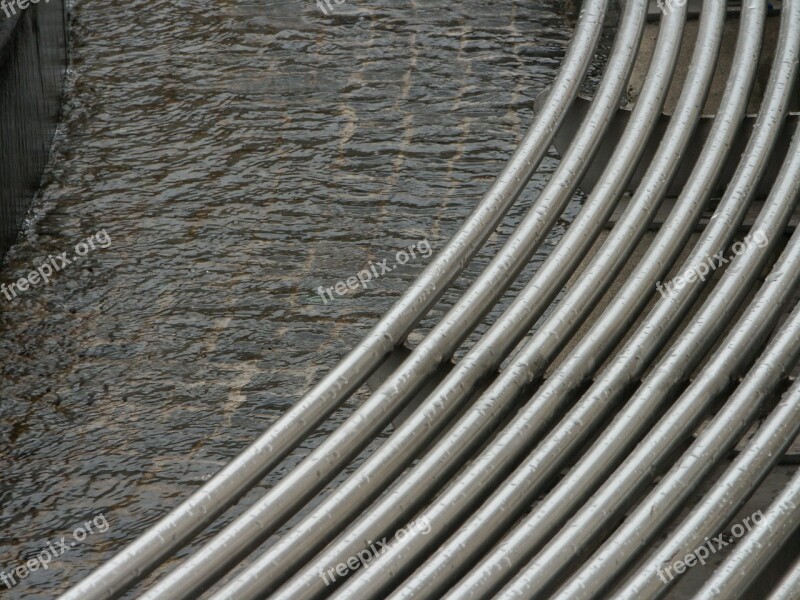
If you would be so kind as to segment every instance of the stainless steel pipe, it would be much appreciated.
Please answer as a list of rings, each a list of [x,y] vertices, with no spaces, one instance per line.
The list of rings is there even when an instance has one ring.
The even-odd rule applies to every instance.
[[[796,203],[800,182],[800,133],[755,224],[769,240],[766,247],[743,252],[720,278],[692,282],[660,299],[599,375],[598,370],[656,292],[654,286],[671,268],[686,272],[727,247],[742,222],[782,127],[797,74],[800,49],[800,0],[784,2],[778,48],[758,120],[738,168],[701,238],[682,265],[675,263],[712,192],[744,114],[756,70],[765,14],[764,2],[745,0],[736,52],[723,98],[706,144],[671,213],[631,275],[602,314],[536,390],[536,384],[632,256],[678,168],[694,130],[712,78],[726,11],[725,0],[706,0],[688,77],[669,127],[625,211],[578,279],[550,312],[549,308],[596,239],[637,167],[660,113],[674,72],[687,11],[685,4],[664,17],[648,75],[622,138],[589,198],[554,250],[506,310],[392,436],[322,502],[213,596],[213,600],[249,600],[275,591],[274,600],[318,598],[332,593],[321,574],[412,520],[419,509],[431,532],[398,540],[340,586],[336,598],[438,598],[483,598],[502,590],[501,597],[533,596],[566,579],[558,600],[595,598],[631,567],[632,559],[752,422],[759,405],[800,352],[800,308],[771,341],[730,400],[679,463],[649,494],[616,532],[609,532],[614,519],[651,483],[652,470],[684,441],[711,405],[758,353],[800,278],[800,232],[794,236],[744,314],[672,408],[666,407],[727,327],[771,255]],[[647,3],[629,0],[596,98],[561,164],[503,248],[447,315],[344,424],[294,470],[224,530],[141,596],[147,600],[196,598],[283,525],[345,467],[448,360],[518,276],[566,205],[601,143],[626,85],[642,35]],[[470,218],[409,291],[340,364],[222,472],[138,540],[61,598],[113,598],[122,593],[227,509],[358,388],[423,317],[492,232],[536,169],[588,66],[604,20],[607,2],[587,0],[556,83],[517,152]],[[649,564],[686,545],[745,501],[799,425],[795,390],[781,404],[726,475],[728,497],[708,495],[691,518],[653,556]],[[716,574],[722,597],[733,597],[771,555],[761,549],[742,559],[743,573]],[[624,598],[657,597],[665,591],[638,568],[618,591]],[[624,394],[648,369],[652,370],[597,441],[577,457],[591,432],[627,399]],[[654,364],[705,286],[714,287],[691,322]],[[512,531],[510,526],[570,461],[575,466]],[[611,536],[574,574],[563,573],[581,549]],[[494,437],[494,429],[518,407],[519,411]],[[596,379],[567,412],[588,378]],[[545,314],[522,348],[515,347]],[[781,514],[788,528],[798,517]],[[531,398],[520,409],[517,403],[523,393]]]
[[[614,456],[620,456],[627,444],[630,433],[624,419],[619,419],[589,453],[587,459],[579,463],[577,467],[535,513],[535,518],[518,529],[494,552],[463,582],[453,590],[452,597],[464,597],[471,592],[475,598],[487,593],[497,581],[503,579],[498,573],[511,573],[517,563],[546,539],[554,524],[563,520],[586,493],[592,481],[600,481],[608,472],[608,466]],[[576,428],[585,424],[591,413],[578,412],[571,418],[571,423],[563,432],[561,443],[552,445],[549,455],[557,456],[565,450],[565,445],[575,434]],[[646,323],[640,330],[644,335],[635,335],[627,347],[640,352],[648,339],[661,333],[665,328],[665,320],[659,320],[650,325]],[[610,391],[614,389],[613,381],[602,376],[593,389],[597,389],[597,401],[608,403]],[[749,55],[750,61],[743,64],[754,64],[753,49],[758,50],[758,41],[750,39],[750,52],[743,52],[743,56]],[[538,462],[538,469],[527,472],[529,477],[538,477],[545,463]],[[739,199],[739,191],[731,198],[737,203]],[[628,369],[620,372],[627,376],[632,375]],[[728,124],[726,120],[720,120],[717,124]],[[546,449],[542,448],[542,457],[546,457]],[[630,419],[630,424],[635,424],[636,420]],[[747,10],[745,17],[753,12]],[[520,472],[520,481],[525,475]]]
[[[79,584],[62,596],[64,600],[98,600],[116,597],[148,573],[222,513],[283,459],[300,441],[357,389],[395,347],[399,345],[462,270],[493,231],[507,211],[520,194],[543,157],[568,108],[576,96],[600,36],[608,0],[591,0],[585,3],[579,24],[548,98],[525,137],[506,166],[472,214],[411,287],[359,345],[267,431],[198,491],[153,526],[143,535]]]
[[[639,241],[640,232],[651,217],[652,207],[658,205],[696,124],[713,75],[725,17],[725,2],[706,4],[698,36],[698,41],[682,93],[662,142],[624,216],[612,232],[610,238],[582,275],[587,286],[596,285],[592,274],[607,271],[614,272],[601,258],[607,246],[613,247],[615,239]],[[495,496],[471,518],[390,597],[395,598],[407,597],[422,598],[440,597],[451,585],[454,578],[465,570],[487,550],[524,509],[526,498],[533,496],[546,480],[540,473],[538,477],[521,479],[506,487],[513,490],[515,498]],[[637,292],[641,298],[646,298],[652,290],[652,281],[646,289],[641,285],[647,278],[640,278]],[[560,303],[563,308],[575,306],[572,294],[567,294]],[[635,314],[631,305],[637,303],[628,301],[626,305],[631,319]],[[531,341],[535,344],[537,334],[546,333],[548,324],[543,325]],[[668,35],[658,39],[666,45],[672,43]],[[552,317],[556,323],[564,322],[558,317],[558,307]],[[463,597],[464,591],[451,592],[452,597]],[[660,60],[656,50],[651,65]],[[679,246],[670,248],[675,254]],[[663,260],[666,254],[662,251],[659,255]],[[552,471],[559,463],[553,463]],[[630,259],[625,252],[625,261]]]
[[[583,160],[595,152],[603,132],[608,125],[608,112],[618,104],[623,87],[615,79],[611,85],[602,86],[596,106],[587,117],[574,145],[528,215],[484,273],[401,366],[344,425],[335,432],[287,477],[183,565],[148,592],[143,598],[180,598],[189,597],[268,537],[277,527],[317,491],[341,468],[363,448],[422,383],[436,367],[436,357],[449,356],[467,335],[469,330],[501,294],[527,262],[569,199],[586,164]],[[418,382],[416,387],[406,387],[403,395],[397,392],[412,380]]]
[[[608,112],[618,104],[623,88],[616,79],[612,85],[601,86],[596,109],[589,114],[572,148],[524,220],[486,270],[396,372],[334,433],[290,474],[210,542],[146,594],[145,598],[185,598],[193,595],[256,547],[318,491],[366,445],[436,369],[443,359],[449,357],[525,265],[565,206],[586,166],[585,160],[596,152],[603,132],[608,126]],[[626,47],[626,59],[631,63],[635,48]]]
[[[680,402],[680,411],[673,410],[624,463],[594,497],[512,582],[504,591],[507,596],[528,595],[552,582],[581,548],[607,527],[607,523],[623,506],[661,458],[675,445],[677,439],[694,425],[713,396],[708,390],[720,390],[734,368],[739,368],[748,355],[738,348],[738,352],[726,352],[724,360],[716,356],[714,362],[716,371],[708,375],[689,397],[693,397],[695,402]],[[755,275],[751,269],[759,269],[767,258],[764,249],[751,247],[735,260],[695,317],[667,355],[639,388],[629,404],[634,405],[641,399],[665,397],[677,387],[676,369],[688,375],[686,368],[694,363],[689,358],[697,355],[697,348],[705,350],[709,343],[708,332],[721,322],[726,322],[747,290]],[[766,160],[785,115],[789,93],[796,80],[800,27],[800,14],[796,3],[784,5],[781,36],[769,87],[749,149],[737,173],[751,171],[751,182],[758,173],[749,161]],[[795,195],[773,193],[759,218],[758,226],[774,245],[776,232],[782,231],[794,206]],[[785,184],[790,186],[795,174],[784,169]],[[753,338],[741,338],[738,343],[748,345],[756,342]],[[602,448],[611,426],[596,444]],[[735,178],[727,192],[737,191]],[[530,521],[539,520],[533,515]],[[618,430],[617,435],[626,435]]]
[[[693,552],[721,530],[752,493],[800,432],[800,384],[795,384],[761,426],[740,455],[735,459],[711,490],[694,508],[690,514],[613,594],[618,600],[644,600],[662,597],[678,579],[675,573],[663,572],[665,567]],[[797,359],[800,346],[800,308],[795,308],[792,316],[711,424],[698,438],[638,509],[636,515],[641,518],[647,509],[658,510],[660,502],[673,500],[670,495],[686,475],[695,483],[700,471],[705,472],[722,458],[756,416],[758,410],[770,396],[771,389],[792,366],[789,361]],[[634,522],[635,517],[629,517],[625,526]]]
[[[480,468],[482,468],[484,473],[491,473],[498,463],[495,459],[497,455],[485,459],[483,455],[480,460],[481,462]],[[463,488],[456,488],[450,493],[448,493],[448,497],[456,500],[466,497],[470,497],[470,492]],[[380,566],[380,560],[391,561],[392,566],[396,565],[397,555],[390,552],[391,555],[386,555],[377,561],[376,566]],[[528,416],[528,423],[533,422],[533,418],[541,418],[541,411],[535,411],[531,410]],[[509,443],[516,443],[521,435],[515,433],[509,435]],[[356,577],[356,582],[361,577],[367,577],[367,572]],[[429,517],[431,513],[427,512],[423,514],[425,518]],[[484,486],[492,486],[488,483],[482,482]],[[359,590],[359,593],[363,594],[365,590]],[[425,539],[431,539],[429,534]],[[444,501],[442,501],[441,505],[444,505]],[[372,572],[377,569],[371,569]],[[491,450],[487,453],[491,454]]]
[[[698,597],[716,600],[734,600],[742,597],[751,581],[780,549],[783,544],[800,525],[800,471],[798,471],[770,506],[759,523],[737,544],[732,553],[698,592]],[[792,394],[795,404],[800,394],[797,383],[793,388]],[[793,423],[797,423],[797,414],[793,414]]]
[[[800,600],[800,559],[799,557],[786,574],[781,580],[777,586],[770,594],[767,600]]]
[[[800,355],[800,310],[795,310],[792,317],[714,420],[686,452],[676,468],[670,471],[626,519],[624,524],[571,578],[556,596],[560,600],[578,600],[596,597],[642,548],[657,535],[659,530],[725,455],[735,444],[757,414],[758,400],[769,395],[794,366]],[[794,239],[773,268],[771,274],[748,310],[712,359],[662,422],[681,419],[686,406],[691,403],[695,407],[709,401],[700,398],[698,388],[713,385],[711,389],[722,390],[718,377],[717,366],[735,353],[757,347],[757,342],[778,318],[780,309],[786,306],[800,279],[800,233]],[[745,470],[741,465],[733,471],[752,490],[778,459],[784,446],[780,436],[771,436],[764,452],[762,469]],[[796,135],[793,160],[788,161],[784,172],[793,171],[792,176],[785,175],[774,191],[796,198],[800,192],[800,135]],[[748,496],[737,495],[731,486],[725,486],[728,506],[734,497],[742,504]],[[704,393],[713,398],[708,389]],[[791,443],[792,436],[784,444]]]
[[[629,125],[629,144],[614,156],[602,189],[594,194],[592,200],[579,215],[563,240],[508,310],[458,365],[454,371],[417,412],[417,421],[413,416],[356,473],[231,584],[220,594],[235,598],[252,597],[269,590],[282,577],[286,579],[285,568],[292,568],[300,556],[308,555],[321,531],[330,532],[345,519],[356,513],[379,481],[386,481],[386,464],[398,464],[398,458],[407,455],[409,446],[419,447],[429,436],[435,422],[429,415],[424,423],[419,420],[420,412],[441,409],[436,418],[441,422],[444,415],[442,409],[458,393],[463,399],[463,390],[471,386],[463,381],[485,372],[487,362],[501,359],[552,299],[559,287],[553,287],[553,280],[560,287],[566,274],[562,262],[581,258],[580,248],[591,242],[603,220],[597,221],[598,210],[608,214],[636,163],[636,159],[660,111],[676,58],[680,29],[675,27],[670,42],[662,42],[646,87]],[[281,594],[292,598],[305,597],[314,586],[319,594],[325,589],[313,566],[294,577],[287,590],[282,590]],[[584,301],[585,309],[578,303],[573,304],[573,310],[587,312],[592,305]],[[355,549],[339,548],[338,552],[345,560]],[[542,288],[548,286],[553,290],[549,296]],[[519,322],[527,319],[527,325],[520,327]],[[454,452],[450,458],[457,458],[460,452]],[[398,474],[404,463],[399,463]]]
[[[453,597],[464,597],[470,590],[477,598],[500,581],[544,542],[558,523],[562,522],[592,489],[593,481],[602,481],[616,457],[621,457],[654,408],[648,403],[644,403],[638,409],[634,406],[617,419],[567,477],[517,530],[479,565],[462,584],[453,589]],[[601,407],[613,398],[630,378],[625,373],[635,367],[634,374],[643,370],[647,363],[643,356],[652,355],[654,349],[648,350],[648,342],[656,341],[655,350],[674,317],[668,313],[678,303],[671,297],[672,302],[662,302],[650,319],[643,324],[581,402],[573,415],[564,420],[561,435],[542,445],[540,458],[530,463],[529,477],[536,477],[547,464],[540,462],[549,456],[557,456],[566,449],[564,445],[571,440],[576,428],[582,428],[596,410],[592,405],[599,402]],[[737,56],[750,58],[743,63],[754,69],[758,48],[758,36],[751,31],[744,33],[740,39],[743,52],[737,52]],[[741,179],[738,185],[731,184],[727,204],[739,204],[747,189]],[[717,233],[707,230],[707,239],[699,245],[700,253],[696,254],[694,260],[700,261],[706,241],[715,239],[724,228],[719,228]],[[748,9],[744,16],[756,14],[751,23],[759,33],[763,15]],[[725,95],[729,98],[740,96],[734,93]],[[717,125],[726,124],[726,120],[718,120]],[[729,91],[738,91],[729,84]],[[724,214],[725,200],[720,210]],[[741,72],[735,68],[732,73]],[[692,259],[685,266],[691,266]],[[775,118],[767,113],[770,120]]]

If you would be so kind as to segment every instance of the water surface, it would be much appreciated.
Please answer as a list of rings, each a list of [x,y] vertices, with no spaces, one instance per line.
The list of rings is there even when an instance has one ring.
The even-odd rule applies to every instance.
[[[0,271],[0,282],[11,282],[102,229],[111,237],[110,247],[93,251],[11,302],[0,296],[0,453],[0,570],[11,570],[100,512],[108,519],[109,530],[93,534],[2,596],[12,598],[49,598],[73,584],[197,488],[279,416],[362,337],[429,261],[419,258],[373,282],[369,288],[325,304],[315,290],[332,285],[424,238],[439,250],[473,208],[530,124],[534,97],[551,82],[571,33],[558,1],[428,2],[401,0],[348,0],[327,17],[309,0],[264,1],[226,0],[78,1],[71,6],[72,63],[65,115],[45,185],[23,236]],[[486,262],[527,208],[544,179],[538,175],[491,242],[421,328],[428,328]],[[364,399],[363,391],[346,404],[259,487],[260,494],[307,454]],[[551,246],[565,227],[561,222],[547,241]],[[551,172],[557,161],[550,155],[541,171]]]

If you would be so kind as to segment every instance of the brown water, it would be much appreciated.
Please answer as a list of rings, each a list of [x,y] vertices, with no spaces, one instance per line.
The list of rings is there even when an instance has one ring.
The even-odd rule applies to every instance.
[[[421,257],[371,283],[369,288],[324,304],[315,289],[332,285],[422,239],[439,250],[478,201],[531,122],[533,99],[552,79],[571,33],[558,1],[428,2],[401,0],[349,0],[325,17],[311,0],[103,0],[72,5],[72,66],[66,112],[45,186],[23,236],[0,271],[0,283],[11,284],[44,262],[103,229],[112,240],[108,248],[98,248],[10,302],[0,296],[1,572],[20,565],[91,517],[103,512],[110,529],[90,535],[9,591],[0,583],[2,598],[49,598],[74,583],[198,487],[279,416],[362,337],[429,261]],[[447,308],[518,221],[545,178],[537,175],[520,203],[423,329]],[[262,492],[311,450],[364,399],[362,391],[262,483]],[[556,162],[551,155],[541,171],[551,172]]]

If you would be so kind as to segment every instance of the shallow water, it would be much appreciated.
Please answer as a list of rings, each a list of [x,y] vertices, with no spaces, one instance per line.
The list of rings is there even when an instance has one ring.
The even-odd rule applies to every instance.
[[[531,121],[533,99],[552,79],[571,33],[558,1],[436,2],[349,0],[326,17],[311,0],[252,2],[237,0],[78,1],[72,8],[72,63],[66,112],[45,186],[23,236],[0,270],[0,283],[11,284],[48,260],[102,230],[112,239],[9,302],[0,295],[0,422],[2,437],[0,571],[10,571],[100,512],[110,527],[92,534],[2,595],[11,598],[50,598],[81,578],[198,487],[280,415],[362,337],[429,261],[422,256],[372,282],[368,288],[324,303],[315,289],[331,286],[423,239],[439,250],[487,189]],[[420,328],[428,328],[497,249],[544,181],[540,173],[483,252]],[[364,398],[361,391],[262,483],[261,492],[302,458]],[[556,162],[550,155],[540,171],[551,172]],[[561,223],[547,242],[558,239]]]

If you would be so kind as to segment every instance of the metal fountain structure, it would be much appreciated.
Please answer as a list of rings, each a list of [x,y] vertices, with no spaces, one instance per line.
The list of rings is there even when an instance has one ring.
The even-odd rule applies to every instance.
[[[793,224],[800,194],[800,121],[791,109],[799,90],[800,0],[782,2],[776,46],[757,114],[748,116],[748,102],[757,79],[768,8],[764,0],[741,0],[733,59],[714,115],[702,114],[719,60],[729,8],[724,0],[704,0],[685,81],[669,118],[663,112],[677,70],[690,7],[675,4],[661,19],[646,76],[632,108],[620,111],[649,19],[645,0],[622,2],[612,49],[590,103],[577,97],[611,13],[609,0],[585,0],[557,78],[539,100],[534,121],[518,148],[469,218],[388,313],[352,351],[262,435],[201,488],[61,598],[65,600],[100,600],[120,597],[161,566],[252,489],[363,384],[372,383],[372,395],[315,450],[214,537],[131,598],[170,600],[209,597],[215,600],[421,598],[663,598],[681,577],[664,582],[658,570],[689,554],[728,525],[800,433],[800,385],[791,377],[800,356],[800,233]],[[756,524],[697,591],[701,598],[741,598],[800,526],[800,469]],[[559,166],[492,261],[440,321],[411,349],[403,344],[486,241],[521,194],[553,142],[562,151]],[[580,185],[589,195],[556,247],[510,304],[456,364],[449,362],[528,264]],[[311,508],[307,507],[392,421],[394,432],[353,472]],[[800,558],[783,577],[757,598],[800,599]],[[757,232],[764,243],[747,245],[722,267],[702,279],[696,274],[709,257],[729,255],[733,243]],[[656,284],[682,274],[685,283],[659,294]],[[335,570],[366,552],[368,567]],[[376,554],[375,540],[392,540]]]

